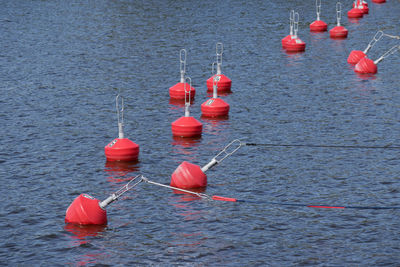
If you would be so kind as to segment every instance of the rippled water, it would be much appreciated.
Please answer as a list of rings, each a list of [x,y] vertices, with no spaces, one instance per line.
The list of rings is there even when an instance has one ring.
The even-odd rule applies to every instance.
[[[212,202],[147,184],[141,184],[107,209],[109,222],[107,227],[80,227],[64,224],[65,210],[76,196],[86,192],[102,200],[123,185],[131,176],[141,173],[152,180],[168,184],[172,172],[184,160],[203,166],[231,140],[238,138],[254,143],[333,145],[400,145],[399,82],[400,53],[394,54],[379,64],[378,74],[368,77],[357,76],[345,60],[352,49],[363,50],[378,29],[394,35],[399,33],[400,2],[393,0],[381,5],[370,3],[370,14],[358,21],[349,22],[346,16],[350,3],[343,3],[343,24],[350,32],[347,40],[331,40],[327,33],[311,34],[308,25],[316,19],[314,1],[171,1],[2,1],[0,12],[0,107],[1,138],[0,167],[1,191],[0,220],[0,265],[162,265],[207,266],[220,265],[239,266],[248,265],[279,266],[302,265],[355,266],[398,265],[400,261],[400,218],[398,210],[365,210],[353,209],[331,210],[268,204],[264,201],[284,203],[372,206],[399,206],[399,150],[379,149],[350,149],[303,147],[245,147],[208,173],[208,187],[204,193],[255,201],[250,203]],[[223,97],[231,106],[229,120],[203,120],[204,131],[201,139],[188,141],[172,138],[169,124],[183,114],[183,107],[169,102],[168,88],[179,81],[179,49],[187,48],[187,71],[197,91],[191,110],[193,116],[200,119],[200,106],[207,98],[205,80],[210,77],[216,42],[224,43],[223,73],[233,80],[232,93]],[[115,97],[120,92],[125,98],[125,135],[141,146],[140,161],[135,164],[110,164],[105,161],[104,146],[117,136]],[[306,53],[286,54],[281,48],[281,39],[288,34],[288,16],[292,8],[300,13],[299,37],[307,43]],[[321,18],[331,27],[335,24],[335,2],[323,1]],[[386,38],[370,51],[370,58],[376,59],[397,42]]]

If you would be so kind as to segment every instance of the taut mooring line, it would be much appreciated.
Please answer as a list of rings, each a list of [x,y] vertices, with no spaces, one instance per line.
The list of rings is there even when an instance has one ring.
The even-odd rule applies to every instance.
[[[400,149],[400,146],[393,146],[389,145],[383,146],[374,146],[354,145],[327,145],[301,144],[283,144],[263,143],[245,143],[246,146],[254,146],[275,147],[298,147],[319,148],[336,148],[341,149],[339,148],[346,149]]]

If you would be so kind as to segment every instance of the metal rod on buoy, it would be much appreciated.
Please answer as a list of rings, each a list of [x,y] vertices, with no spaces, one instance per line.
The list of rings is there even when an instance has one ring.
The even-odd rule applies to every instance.
[[[183,83],[185,82],[185,78],[186,64],[186,56],[187,54],[185,49],[181,49],[180,52],[180,71],[181,75],[180,82]]]
[[[113,193],[107,198],[99,203],[99,206],[103,209],[108,205],[118,199],[123,194],[131,189],[136,186],[143,181],[142,177],[143,176],[139,175],[130,180],[127,184],[122,187],[117,191]],[[134,183],[133,182],[140,177],[140,179]]]
[[[230,143],[213,158],[212,159],[212,160],[200,169],[204,172],[205,172],[209,169],[223,161],[223,160],[237,151],[243,144],[239,139],[235,139],[237,140],[234,140]],[[227,148],[228,149],[236,143],[238,143],[237,147],[236,147],[232,150],[233,151],[227,152]],[[221,159],[217,159],[222,153],[224,153],[223,157]]]
[[[400,52],[400,45],[396,45],[394,46],[382,55],[381,57],[374,61],[374,64],[377,64],[387,57],[397,51],[396,50],[397,48]]]
[[[321,7],[321,0],[316,0],[316,5],[317,21],[321,20],[320,19]]]
[[[292,39],[297,39],[298,28],[299,20],[299,14],[300,13],[296,12],[294,14],[294,34]]]
[[[216,52],[217,68],[217,75],[221,75],[222,71],[221,73],[222,60],[223,48],[223,44],[220,42],[219,41],[216,45]]]
[[[124,102],[123,97],[118,94],[116,97],[116,108],[117,112],[118,122],[119,138],[122,139],[124,138],[123,125],[124,127],[124,119],[123,115],[124,109]],[[119,107],[119,97],[121,100],[121,110]]]
[[[337,22],[337,26],[342,26],[340,25],[341,17],[341,3],[339,2],[337,2],[336,6]]]
[[[384,34],[383,31],[379,30],[374,36],[372,40],[370,42],[366,48],[363,52],[365,54],[381,39]]]
[[[186,77],[184,81],[185,98],[185,117],[189,117],[190,115],[190,109],[189,111],[191,95],[190,89],[191,87],[191,79],[190,77]],[[189,80],[189,86],[189,90],[186,90],[186,86],[188,83],[187,84],[186,80]]]

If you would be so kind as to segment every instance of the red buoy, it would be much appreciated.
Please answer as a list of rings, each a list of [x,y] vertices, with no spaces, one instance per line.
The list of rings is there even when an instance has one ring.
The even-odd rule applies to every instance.
[[[301,52],[305,51],[306,43],[301,40],[301,39],[296,36],[293,38],[286,43],[286,51],[289,52]]]
[[[299,15],[296,11],[295,13],[294,18],[294,34],[291,39],[289,39],[286,43],[286,44],[285,48],[287,52],[301,52],[305,51],[306,44],[297,36],[299,19]]]
[[[348,18],[362,18],[364,14],[364,12],[362,10],[357,7],[356,8],[352,8],[352,9],[348,11],[347,16],[348,14]]]
[[[185,85],[185,80],[186,60],[186,50],[181,48],[180,53],[180,71],[181,75],[180,82],[169,88],[169,94],[171,99],[175,99],[184,100],[185,98],[185,90],[189,90],[190,92],[191,99],[194,99],[195,95],[196,92],[194,87],[188,85],[187,82]]]
[[[381,56],[381,57],[374,61],[370,59],[366,56],[359,61],[356,65],[354,71],[358,73],[365,74],[373,74],[377,73],[377,64],[390,55],[397,51],[400,51],[400,45],[395,45]]]
[[[310,24],[310,31],[317,32],[322,32],[327,31],[327,25],[324,21],[320,20],[321,4],[321,0],[316,0],[316,6],[317,16],[317,20]]]
[[[81,194],[72,202],[66,211],[65,223],[70,223],[84,225],[107,225],[107,214],[105,209],[101,208],[99,204],[100,202],[99,200],[87,194]]]
[[[363,74],[373,74],[377,73],[377,66],[374,62],[374,61],[365,56],[356,64],[354,71]]]
[[[127,138],[124,138],[123,127],[123,113],[124,109],[123,105],[124,105],[123,99],[121,96],[121,109],[119,109],[119,95],[117,95],[116,100],[116,106],[118,119],[119,137],[115,139],[105,146],[104,151],[105,151],[105,155],[108,161],[137,161],[139,153],[139,146],[135,143]]]
[[[201,136],[202,132],[202,123],[197,120],[193,117],[190,116],[190,110],[189,112],[190,102],[190,91],[186,89],[185,106],[185,115],[183,116],[171,123],[171,128],[173,135],[173,136],[182,137],[197,137]],[[190,81],[189,84],[191,87],[191,81],[190,77],[185,77]]]
[[[347,62],[351,64],[357,64],[362,58],[366,56],[367,52],[381,39],[384,34],[383,33],[380,29],[374,36],[364,51],[357,50],[353,50],[349,55]]]
[[[202,116],[207,117],[216,117],[227,116],[229,113],[229,108],[230,108],[229,104],[220,98],[218,98],[218,92],[217,94],[220,77],[220,75],[216,75],[214,76],[213,85],[213,97],[204,102],[201,106]]]
[[[353,8],[357,8],[356,7],[362,11],[364,15],[369,13],[369,10],[368,3],[362,0],[355,0],[357,1],[353,2]]]
[[[294,19],[294,14],[295,14],[294,10],[291,10],[290,13],[290,31],[289,35],[288,35],[282,39],[282,47],[285,48],[286,48],[286,43],[291,39],[293,35]]]
[[[65,223],[71,223],[81,225],[107,225],[107,213],[105,207],[111,203],[116,200],[123,194],[141,182],[142,182],[142,178],[136,184],[130,185],[138,176],[136,176],[129,182],[115,193],[111,194],[108,198],[101,202],[97,199],[87,194],[82,194],[77,197],[74,200],[66,210]]]
[[[336,6],[337,22],[337,26],[336,26],[329,31],[330,35],[331,38],[336,39],[340,39],[347,38],[348,32],[348,30],[344,27],[340,25],[341,17],[341,3],[339,2],[337,2]]]
[[[219,42],[219,43],[216,44],[216,55],[217,63],[216,61],[217,66],[217,70],[216,75],[220,75],[220,79],[218,88],[218,92],[230,92],[231,90],[232,81],[226,76],[222,74],[221,70],[222,64],[223,44]],[[213,91],[213,82],[215,74],[213,76],[209,78],[206,82],[208,91]],[[214,69],[213,68],[212,73],[214,73]]]
[[[378,3],[379,4],[384,3],[387,1],[385,0],[372,0],[373,3]]]
[[[366,55],[363,51],[357,50],[353,50],[349,55],[347,61],[349,64],[353,64],[354,65],[358,63],[362,58],[366,56]]]
[[[184,161],[177,168],[173,173],[171,177],[171,181],[170,185],[176,187],[184,189],[197,188],[201,188],[207,186],[207,178],[206,174],[202,171],[200,166]]]
[[[241,141],[237,139],[233,141],[229,144],[212,159],[209,163],[202,167],[185,161],[180,164],[171,175],[171,180],[170,184],[171,186],[183,189],[198,188],[204,188],[207,184],[207,177],[205,173],[209,169],[223,161],[227,157],[231,155],[239,149],[242,145]],[[234,143],[238,143],[238,146],[228,153],[227,151]],[[217,159],[223,154],[224,155],[221,159]]]

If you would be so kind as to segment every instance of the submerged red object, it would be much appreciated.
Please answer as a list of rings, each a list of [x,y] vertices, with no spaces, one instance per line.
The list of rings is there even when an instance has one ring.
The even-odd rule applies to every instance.
[[[377,66],[374,62],[374,61],[365,56],[356,64],[354,71],[358,73],[365,74],[373,74],[377,73]]]
[[[201,188],[207,186],[207,178],[206,174],[202,171],[200,166],[184,161],[179,165],[173,173],[171,177],[171,181],[170,185],[176,187],[184,189],[197,188]]]
[[[99,204],[100,202],[99,200],[87,194],[81,194],[72,202],[66,211],[65,223],[70,223],[84,225],[107,225],[107,214],[105,209],[101,208]]]

